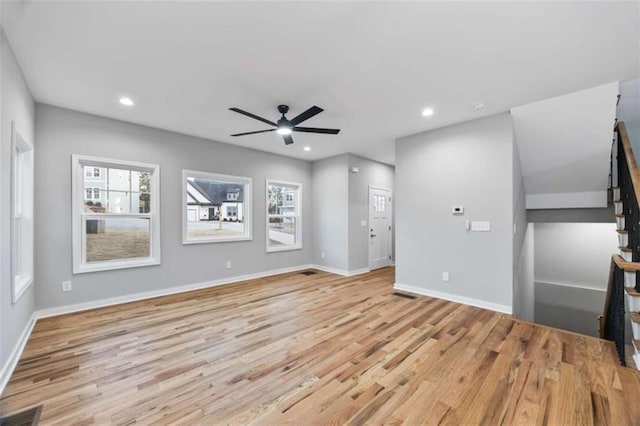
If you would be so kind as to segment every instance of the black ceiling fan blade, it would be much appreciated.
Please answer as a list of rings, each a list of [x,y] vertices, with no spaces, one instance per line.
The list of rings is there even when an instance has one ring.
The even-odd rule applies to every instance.
[[[244,115],[274,126],[277,126],[277,124],[271,121],[256,115],[240,109],[238,108],[232,107],[234,108],[229,108],[230,110]]]
[[[305,127],[293,127],[292,130],[293,131],[312,133],[332,134],[335,135],[339,133],[340,129],[317,128]]]
[[[293,139],[292,139],[291,135],[283,135],[283,138],[285,145],[289,145],[294,143]]]
[[[312,117],[324,111],[323,109],[317,106],[312,106],[312,107],[308,109],[291,120],[290,121],[291,126],[295,126],[300,123],[307,120]]]
[[[257,134],[262,133],[275,131],[276,130],[275,128],[273,129],[264,130],[258,131],[247,132],[243,133],[229,135],[232,136],[242,136],[246,135]]]

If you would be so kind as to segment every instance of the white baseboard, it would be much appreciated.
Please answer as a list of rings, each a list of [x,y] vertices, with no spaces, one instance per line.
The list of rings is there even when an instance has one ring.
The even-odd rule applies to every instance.
[[[356,270],[351,271],[334,268],[315,264],[313,264],[309,267],[316,269],[326,272],[344,276],[348,277],[365,273],[370,272],[370,268],[364,268]]]
[[[44,318],[109,306],[148,299],[163,296],[181,293],[235,283],[248,280],[260,278],[313,268],[315,266],[307,264],[308,265],[302,265],[257,273],[231,277],[215,280],[180,286],[166,288],[157,290],[110,298],[77,304],[39,310],[35,314],[37,318]]]
[[[1,395],[21,356],[27,342],[30,336],[37,319],[36,313],[34,313],[25,327],[18,341],[8,359],[0,372],[0,395]]]
[[[427,296],[438,298],[455,302],[487,309],[498,312],[509,314],[513,314],[512,306],[499,304],[478,299],[470,298],[453,294],[423,288],[414,286],[397,283],[394,284],[394,289]]]
[[[533,285],[546,285],[566,287],[574,288],[584,290],[594,291],[601,292],[606,292],[606,289],[590,287],[579,284],[569,283],[563,283],[547,281],[540,281],[536,280]]]

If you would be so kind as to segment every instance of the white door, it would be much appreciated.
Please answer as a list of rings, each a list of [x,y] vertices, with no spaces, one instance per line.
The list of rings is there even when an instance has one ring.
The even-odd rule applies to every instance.
[[[369,267],[371,270],[391,265],[391,244],[392,240],[391,217],[391,192],[389,189],[369,187]]]
[[[188,207],[187,212],[187,220],[190,222],[194,222],[198,220],[197,217],[197,208],[195,207]]]

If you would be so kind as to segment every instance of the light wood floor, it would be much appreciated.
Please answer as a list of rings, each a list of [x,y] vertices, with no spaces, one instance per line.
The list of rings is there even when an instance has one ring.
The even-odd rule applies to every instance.
[[[635,371],[618,366],[612,344],[597,339],[517,321],[507,315],[427,297],[410,300],[391,295],[395,272],[390,268],[346,279],[323,272],[308,277],[296,273],[57,317],[38,321],[21,359],[0,401],[3,414],[44,403],[42,424],[304,424],[451,424],[455,425],[542,424],[569,425],[606,424],[615,425],[640,424],[640,377]]]

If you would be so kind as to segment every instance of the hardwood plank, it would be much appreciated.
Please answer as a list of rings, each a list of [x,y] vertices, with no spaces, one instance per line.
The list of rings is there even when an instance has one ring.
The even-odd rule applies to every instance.
[[[520,321],[508,315],[423,296],[412,300],[393,296],[394,268],[388,268],[348,278],[322,272],[309,276],[293,273],[39,320],[6,389],[0,397],[0,416],[42,404],[41,424],[354,424],[636,424],[640,423],[640,375],[619,365],[609,342]]]

